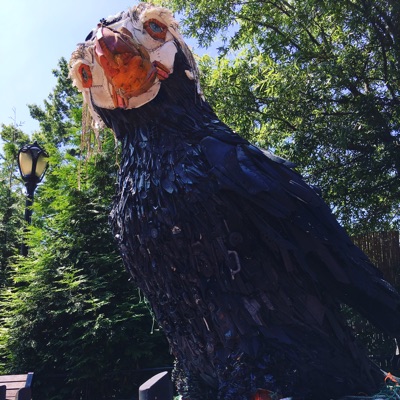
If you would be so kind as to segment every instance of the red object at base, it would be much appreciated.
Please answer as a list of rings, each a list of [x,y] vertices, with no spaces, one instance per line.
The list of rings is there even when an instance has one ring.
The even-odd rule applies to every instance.
[[[270,391],[263,389],[258,389],[256,393],[255,393],[251,399],[252,400],[272,400],[271,393]]]

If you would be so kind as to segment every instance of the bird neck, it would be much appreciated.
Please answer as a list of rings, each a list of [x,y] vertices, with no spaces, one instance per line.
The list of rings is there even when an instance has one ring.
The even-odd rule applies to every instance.
[[[154,112],[152,118],[144,117],[143,109],[139,118],[135,118],[132,123],[124,127],[124,133],[120,138],[122,145],[122,151],[124,159],[130,158],[137,168],[142,168],[144,158],[163,159],[169,163],[184,156],[188,147],[198,146],[204,137],[213,134],[213,130],[217,129],[221,129],[226,126],[220,121],[219,121],[207,103],[202,103],[189,108],[176,106],[164,108],[162,112]]]

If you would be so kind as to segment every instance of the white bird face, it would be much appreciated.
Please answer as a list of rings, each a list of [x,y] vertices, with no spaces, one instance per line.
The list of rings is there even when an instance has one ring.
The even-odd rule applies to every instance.
[[[128,11],[109,18],[98,25],[86,42],[82,43],[72,55],[70,63],[70,74],[74,83],[83,94],[86,102],[90,107],[93,116],[97,119],[93,108],[93,104],[101,108],[111,109],[120,108],[128,109],[140,107],[153,99],[158,93],[162,81],[168,78],[173,71],[175,57],[178,45],[182,48],[193,70],[186,73],[189,78],[198,80],[197,69],[190,51],[187,47],[178,31],[178,25],[169,10],[142,2]]]

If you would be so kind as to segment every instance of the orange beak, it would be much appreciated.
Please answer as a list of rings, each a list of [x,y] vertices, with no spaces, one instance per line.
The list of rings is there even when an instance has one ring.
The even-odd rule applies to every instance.
[[[95,51],[96,57],[103,70],[105,75],[113,90],[113,101],[115,107],[127,108],[130,97],[136,97],[148,91],[154,83],[156,79],[158,71],[155,65],[150,61],[150,57],[146,49],[135,41],[130,32],[124,29],[120,32],[111,29],[106,27],[99,27],[95,43]]]

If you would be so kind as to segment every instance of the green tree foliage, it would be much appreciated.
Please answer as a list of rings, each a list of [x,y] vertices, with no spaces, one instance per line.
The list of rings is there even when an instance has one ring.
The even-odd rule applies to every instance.
[[[39,105],[29,105],[29,107],[32,118],[38,120],[40,125],[40,134],[47,143],[53,143],[56,147],[64,144],[68,144],[72,141],[76,142],[77,138],[76,131],[76,125],[81,115],[81,111],[82,99],[77,94],[76,90],[73,86],[71,81],[68,76],[68,65],[65,59],[61,59],[59,63],[58,69],[52,70],[53,74],[57,79],[57,84],[53,91],[44,102],[44,111]]]
[[[50,166],[43,184],[39,186],[35,196],[32,223],[26,238],[29,246],[29,257],[17,257],[13,263],[13,283],[2,291],[2,321],[0,328],[1,373],[35,371],[34,399],[108,399],[133,397],[138,387],[148,376],[136,371],[146,368],[170,365],[172,361],[163,335],[153,328],[154,323],[146,303],[132,284],[117,252],[108,224],[108,215],[115,188],[117,162],[114,137],[110,131],[101,131],[102,152],[91,152],[81,146],[81,99],[68,80],[65,60],[61,60],[57,71],[58,85],[43,108],[31,106],[32,113],[40,122],[41,130],[35,135],[50,155]]]
[[[334,212],[351,233],[399,228],[400,171],[400,106],[399,96],[400,86],[400,4],[394,0],[339,0],[334,2],[325,0],[305,0],[295,1],[281,0],[219,1],[170,0],[160,2],[184,13],[186,33],[199,39],[200,44],[207,45],[217,38],[222,38],[224,44],[220,49],[221,58],[214,60],[206,55],[201,61],[204,91],[219,115],[240,133],[260,145],[271,147],[279,154],[296,162],[300,171],[313,183],[321,187],[324,198],[332,205]]]
[[[21,244],[20,240],[22,229],[21,217],[23,214],[21,190],[19,184],[16,159],[18,150],[26,141],[27,137],[15,123],[11,125],[1,124],[0,135],[3,145],[3,152],[0,156],[0,294],[8,290],[12,280],[11,260],[19,251]],[[8,352],[5,341],[7,331],[1,318],[5,315],[1,312],[0,319],[0,372],[4,367]]]
[[[9,269],[9,259],[18,252],[21,223],[22,207],[21,194],[18,190],[17,163],[16,160],[19,148],[26,143],[27,137],[16,124],[8,125],[1,124],[0,135],[3,145],[3,154],[0,155],[0,288],[7,286],[7,281]]]

